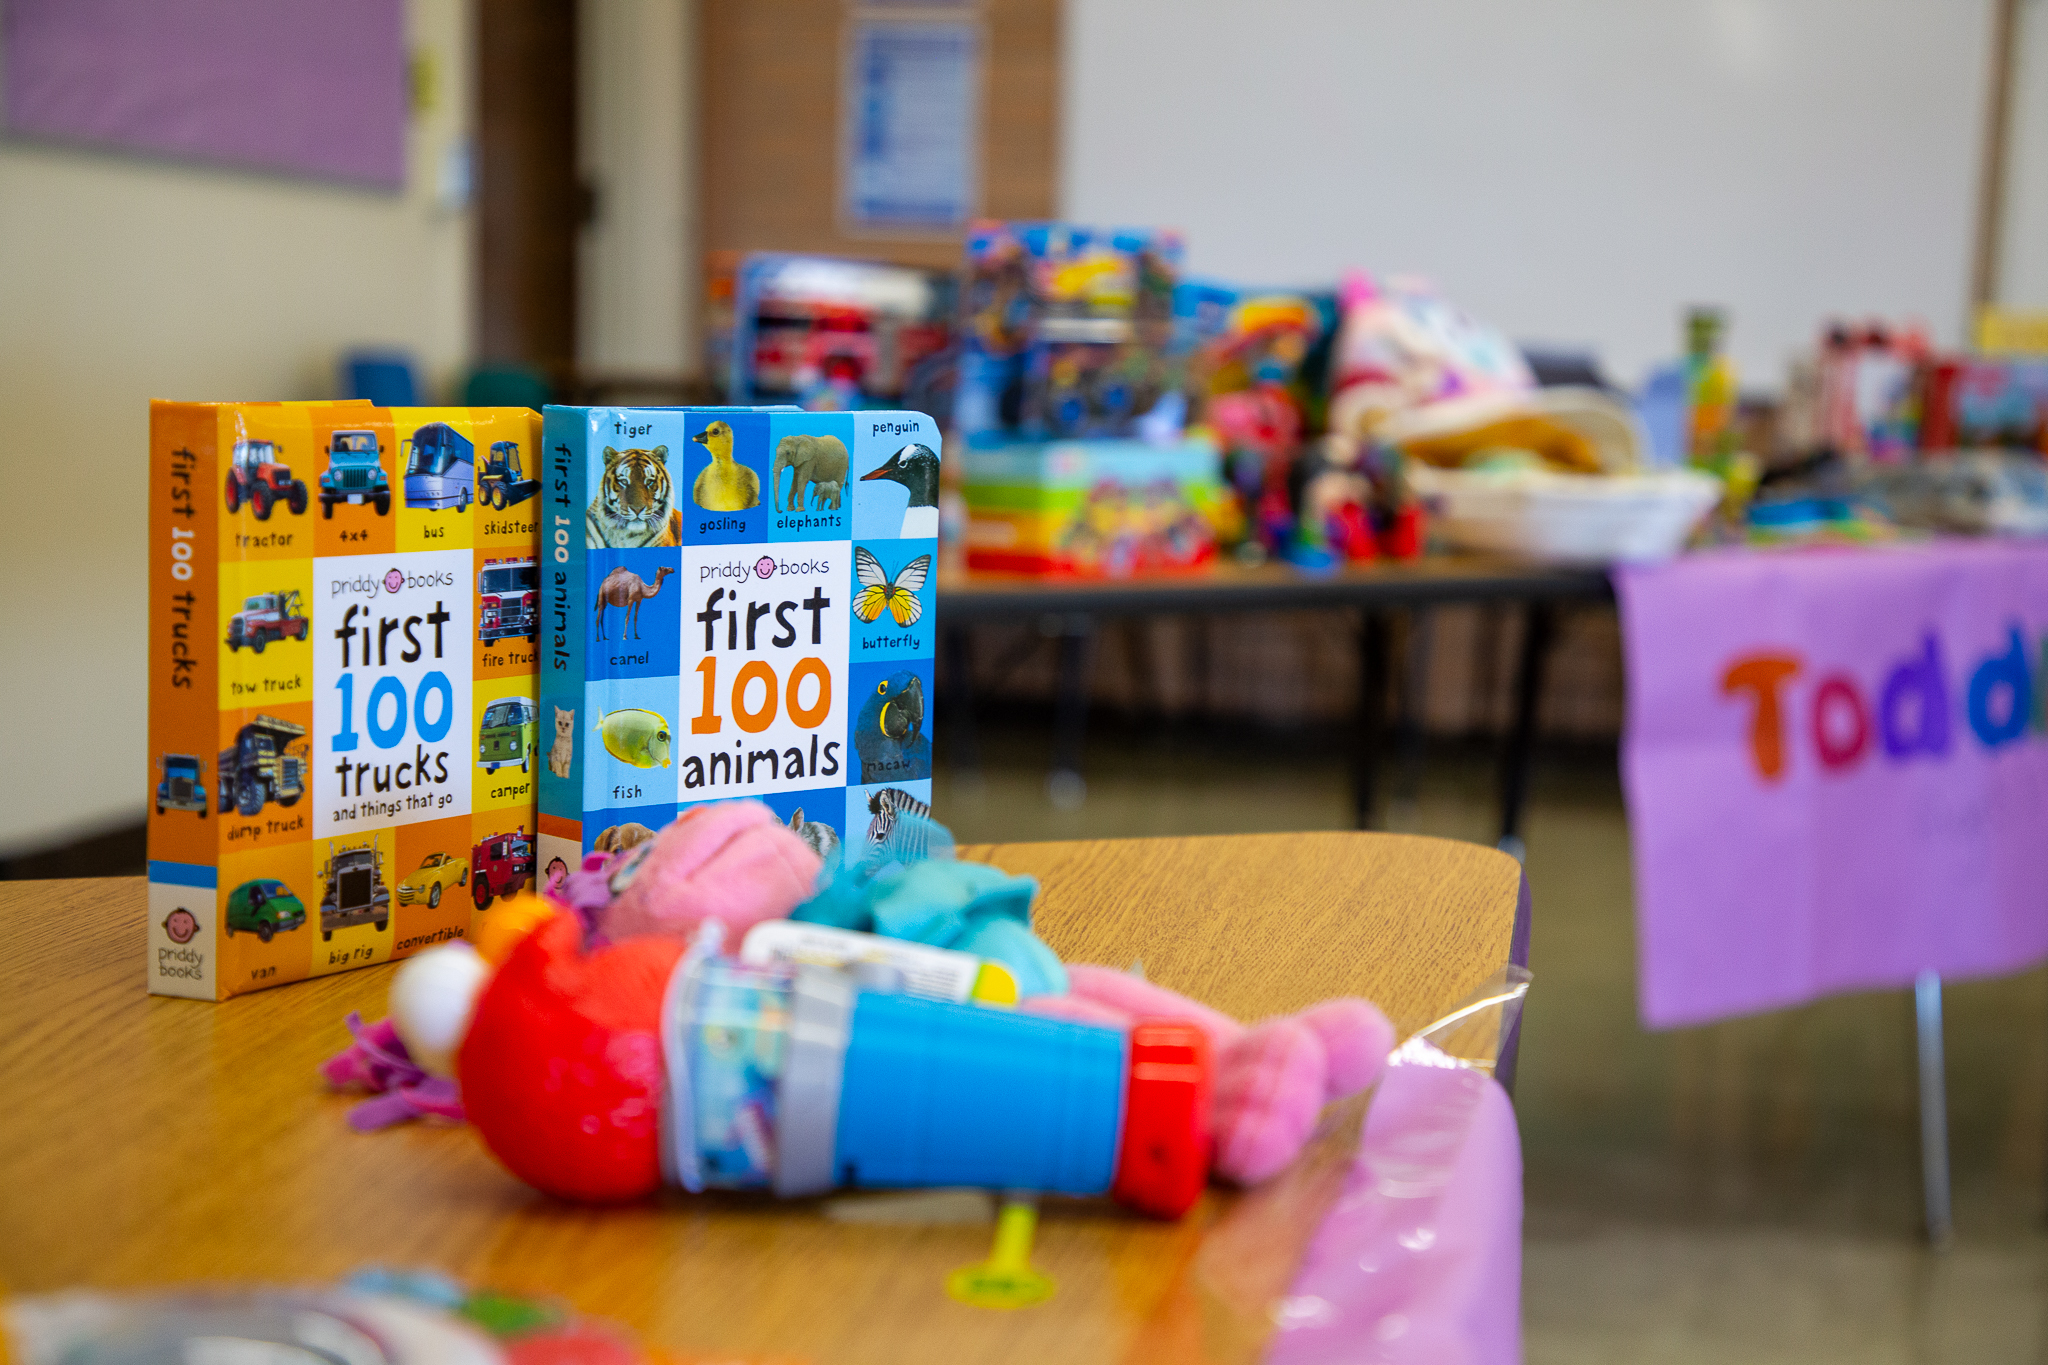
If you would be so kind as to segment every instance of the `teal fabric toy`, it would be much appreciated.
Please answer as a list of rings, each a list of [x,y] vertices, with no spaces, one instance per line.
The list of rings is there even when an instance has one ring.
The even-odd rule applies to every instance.
[[[1000,963],[1016,980],[1020,997],[1065,994],[1069,986],[1066,969],[1053,952],[1032,932],[1032,905],[1039,887],[1034,878],[1011,875],[989,865],[954,860],[951,834],[937,824],[906,813],[899,817],[888,841],[860,862],[841,865],[810,900],[793,911],[789,918],[961,951]]]

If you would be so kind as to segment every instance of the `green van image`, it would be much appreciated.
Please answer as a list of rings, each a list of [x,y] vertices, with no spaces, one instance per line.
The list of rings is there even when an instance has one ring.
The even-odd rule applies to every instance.
[[[238,931],[254,933],[262,942],[269,943],[277,933],[288,932],[303,927],[307,919],[307,912],[302,902],[280,881],[273,879],[257,879],[242,883],[229,894],[224,921],[226,933],[231,937]]]
[[[484,713],[479,730],[478,765],[490,772],[516,763],[523,771],[528,771],[537,735],[537,708],[533,699],[526,697],[505,697],[490,701]]]

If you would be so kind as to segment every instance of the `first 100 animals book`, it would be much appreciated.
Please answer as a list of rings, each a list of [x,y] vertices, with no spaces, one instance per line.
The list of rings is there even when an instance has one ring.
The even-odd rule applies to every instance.
[[[740,797],[762,800],[825,859],[856,858],[885,836],[901,812],[929,813],[940,436],[931,417],[909,411],[808,412],[793,408],[547,408],[545,423],[541,662],[542,742],[540,833],[542,881],[576,867],[587,853],[632,847],[694,805]]]
[[[156,404],[151,409],[148,985],[151,993],[215,999],[395,958],[466,933],[476,910],[533,883],[535,830],[539,415],[526,408],[375,408],[367,404]]]

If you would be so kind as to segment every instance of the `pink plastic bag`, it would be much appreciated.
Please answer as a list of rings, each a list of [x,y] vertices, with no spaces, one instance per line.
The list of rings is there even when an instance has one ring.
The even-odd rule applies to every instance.
[[[1491,1060],[1514,1030],[1530,975],[1510,966],[1456,1010],[1396,1049],[1365,1113],[1361,1138],[1337,1195],[1308,1246],[1285,1296],[1276,1302],[1265,1365],[1333,1365],[1337,1362],[1430,1362],[1434,1365],[1511,1365],[1521,1359],[1519,1299],[1522,1198],[1519,1138],[1511,1102],[1491,1074]]]
[[[1431,1362],[1435,1365],[1507,1365],[1520,1359],[1519,1299],[1522,1202],[1519,1140],[1506,1092],[1486,1073],[1454,1061],[1426,1041],[1416,1038],[1396,1051],[1367,1112],[1361,1145],[1341,1192],[1312,1241],[1287,1296],[1274,1307],[1278,1329],[1265,1356],[1269,1365],[1322,1365],[1327,1362]]]

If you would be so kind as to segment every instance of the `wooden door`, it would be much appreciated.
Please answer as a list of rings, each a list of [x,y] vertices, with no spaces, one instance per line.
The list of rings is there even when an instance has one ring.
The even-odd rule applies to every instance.
[[[489,0],[477,6],[477,119],[475,200],[477,217],[476,355],[479,361],[527,364],[561,377],[572,371],[575,357],[577,239],[587,206],[578,172],[576,137],[576,0]]]

